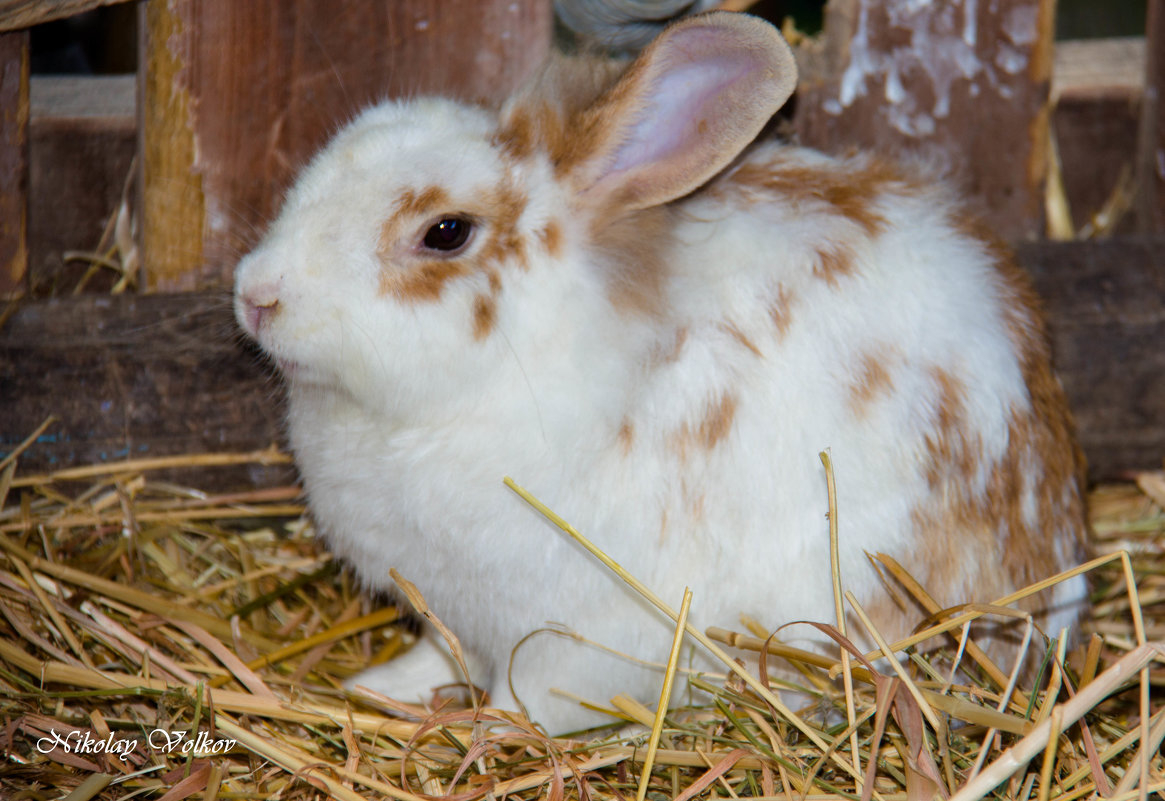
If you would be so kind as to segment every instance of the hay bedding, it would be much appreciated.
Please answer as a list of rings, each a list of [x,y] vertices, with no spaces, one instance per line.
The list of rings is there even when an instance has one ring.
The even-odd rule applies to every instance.
[[[450,703],[430,709],[342,691],[342,682],[367,665],[392,657],[412,637],[401,610],[367,599],[316,539],[295,487],[213,496],[157,479],[159,469],[287,459],[270,451],[97,466],[44,476],[19,475],[14,458],[0,464],[0,646],[0,797],[15,799],[341,799],[446,796],[458,799],[771,797],[789,801],[875,798],[893,801],[939,797],[1028,799],[1133,798],[1165,792],[1162,648],[1165,632],[1165,473],[1143,473],[1136,483],[1099,488],[1091,498],[1099,553],[1115,554],[1090,566],[1096,601],[1083,646],[1071,653],[1037,635],[1030,648],[1047,659],[1039,684],[1011,689],[1007,666],[973,666],[951,687],[947,670],[914,654],[899,673],[877,673],[856,653],[842,664],[785,650],[750,620],[737,632],[711,630],[712,640],[763,651],[765,665],[784,659],[798,670],[801,697],[816,699],[797,714],[783,707],[785,683],[727,669],[722,676],[676,676],[674,655],[667,671],[678,697],[699,703],[672,711],[655,733],[653,712],[628,698],[587,699],[611,709],[613,726],[571,739],[550,739],[517,714]],[[957,649],[959,628],[947,615],[945,641],[948,658]],[[978,655],[970,642],[962,658],[969,665]],[[922,592],[899,575],[903,592]]]

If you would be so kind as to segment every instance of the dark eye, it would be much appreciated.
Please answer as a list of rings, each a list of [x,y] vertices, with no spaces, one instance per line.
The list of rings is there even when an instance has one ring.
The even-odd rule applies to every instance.
[[[431,226],[426,233],[423,239],[424,246],[429,249],[444,252],[451,252],[462,248],[468,240],[473,228],[472,222],[464,218],[458,217],[448,217],[440,220]]]

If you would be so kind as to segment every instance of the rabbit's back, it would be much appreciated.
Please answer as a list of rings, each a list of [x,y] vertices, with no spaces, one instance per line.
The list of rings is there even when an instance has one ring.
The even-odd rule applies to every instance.
[[[1083,553],[1082,464],[1062,390],[1050,370],[1047,340],[1031,288],[1008,254],[939,183],[864,155],[835,160],[807,150],[773,144],[759,147],[678,208],[666,304],[675,327],[644,367],[643,385],[618,428],[618,447],[653,464],[662,452],[660,529],[722,527],[741,555],[818,566],[785,584],[783,610],[815,597],[819,613],[830,603],[820,567],[829,564],[821,517],[825,501],[818,451],[830,447],[840,489],[843,561],[860,591],[876,591],[864,553],[894,554],[941,603],[994,599],[1076,563]],[[1079,602],[1085,587],[1079,579],[1061,588],[1059,601]],[[1071,621],[1079,607],[1052,622]]]

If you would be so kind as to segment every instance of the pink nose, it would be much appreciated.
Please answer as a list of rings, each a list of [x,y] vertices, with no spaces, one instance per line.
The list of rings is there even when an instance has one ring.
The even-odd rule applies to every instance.
[[[275,315],[279,307],[278,298],[245,296],[241,297],[243,317],[243,324],[248,333],[254,335],[258,333],[265,323],[269,324],[269,320]]]

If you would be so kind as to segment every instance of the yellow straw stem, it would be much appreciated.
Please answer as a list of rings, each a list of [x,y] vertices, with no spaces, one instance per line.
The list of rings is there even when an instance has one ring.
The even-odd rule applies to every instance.
[[[644,801],[648,787],[672,691],[692,597],[691,588],[685,588],[663,684],[653,724],[647,755],[643,765],[636,801]]]
[[[831,573],[837,628],[843,637],[848,637],[844,607],[840,563],[839,535],[836,486],[830,451],[827,449],[819,454],[825,470],[827,488]],[[850,738],[851,757],[856,774],[862,775],[858,733],[855,725],[856,713],[855,708],[853,675],[850,660],[850,654],[843,646],[840,650],[842,676],[846,705],[847,721],[852,731]],[[860,779],[857,786],[860,792],[861,786]]]

